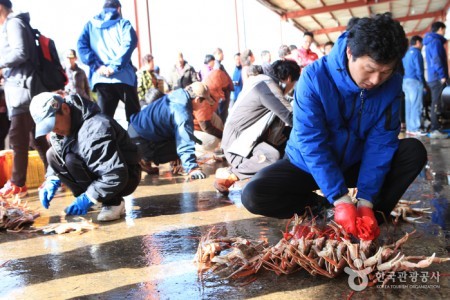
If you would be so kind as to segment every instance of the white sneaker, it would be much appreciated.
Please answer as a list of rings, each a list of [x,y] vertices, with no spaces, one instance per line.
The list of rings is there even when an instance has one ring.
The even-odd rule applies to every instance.
[[[411,136],[418,137],[427,135],[427,133],[422,131],[406,131],[406,135]]]
[[[432,139],[444,139],[448,138],[448,134],[440,131],[439,130],[436,130],[432,131],[429,135],[429,137]]]
[[[125,205],[124,201],[121,201],[120,205],[116,206],[103,206],[97,218],[97,220],[102,222],[105,221],[112,221],[117,220],[121,218],[122,217],[120,216],[125,214]]]

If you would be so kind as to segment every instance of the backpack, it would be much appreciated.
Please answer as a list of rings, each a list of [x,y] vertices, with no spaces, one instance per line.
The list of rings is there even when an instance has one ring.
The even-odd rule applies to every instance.
[[[28,24],[35,39],[36,50],[38,59],[35,68],[44,87],[50,91],[63,90],[65,86],[68,82],[68,79],[64,69],[61,64],[55,44],[53,40],[43,35],[36,29],[34,29]]]

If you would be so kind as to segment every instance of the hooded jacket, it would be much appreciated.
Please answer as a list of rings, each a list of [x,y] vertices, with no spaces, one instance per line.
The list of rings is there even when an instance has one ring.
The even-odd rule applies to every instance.
[[[137,45],[137,35],[130,22],[122,18],[117,9],[111,8],[104,8],[102,12],[97,15],[84,26],[82,33],[78,40],[78,48],[79,56],[82,62],[90,67],[90,72],[89,77],[91,89],[95,90],[96,83],[121,83],[136,87],[137,84],[135,71],[131,63],[131,56]],[[107,77],[94,72],[103,65],[113,68],[114,72],[111,76]]]
[[[175,140],[177,149],[177,153],[181,160],[184,169],[188,172],[194,168],[198,167],[195,154],[195,138],[193,133],[194,129],[193,118],[193,109],[191,100],[189,94],[183,89],[178,89],[151,103],[140,112],[132,115],[130,118],[130,123],[140,137],[155,143],[171,140]]]
[[[360,163],[360,171],[357,184],[359,198],[371,201],[376,199],[386,175],[390,169],[391,160],[399,145],[398,135],[400,130],[399,108],[402,90],[402,76],[396,72],[381,85],[371,90],[365,90],[358,87],[352,79],[347,68],[348,61],[346,53],[347,41],[347,33],[343,33],[339,38],[333,51],[302,70],[301,77],[295,88],[294,103],[294,125],[285,151],[291,163],[313,176],[319,187],[331,203],[348,193],[343,174],[352,165]]]
[[[427,71],[427,81],[430,82],[440,80],[443,78],[448,79],[448,74],[447,55],[445,50],[444,45],[447,41],[443,36],[434,32],[429,32],[424,36],[423,43],[426,46],[425,51],[426,55]]]
[[[67,153],[74,153],[84,161],[93,181],[86,191],[86,194],[91,198],[101,202],[106,201],[114,197],[124,189],[128,182],[129,174],[133,174],[138,173],[134,169],[138,168],[139,159],[137,147],[131,140],[125,130],[113,119],[101,113],[99,107],[94,102],[75,96],[70,96],[66,98],[66,103],[70,105],[71,109],[71,133],[68,137],[60,138],[53,133],[51,140],[52,146],[63,161]],[[47,175],[51,174],[51,168]]]
[[[31,21],[28,13],[24,13],[18,14],[10,13],[0,30],[0,69],[3,69],[3,74],[5,78],[5,94],[8,110],[9,117],[28,112],[32,96],[38,93],[45,91],[44,89],[38,90],[43,85],[38,83],[39,79],[35,73],[35,66],[38,61],[37,52],[35,51],[34,38],[27,24]]]

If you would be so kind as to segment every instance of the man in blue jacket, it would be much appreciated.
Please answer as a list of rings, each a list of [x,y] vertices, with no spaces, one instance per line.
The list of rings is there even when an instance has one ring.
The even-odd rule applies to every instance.
[[[410,184],[420,172],[426,162],[426,150],[418,139],[398,139],[400,128],[399,109],[402,90],[402,76],[396,71],[407,48],[407,40],[402,26],[387,13],[370,18],[359,18],[350,30],[342,34],[337,41],[332,52],[311,64],[304,69],[295,89],[294,102],[294,124],[286,149],[286,157],[256,174],[243,190],[242,203],[251,212],[277,218],[289,218],[295,213],[302,213],[306,206],[317,206],[321,200],[313,191],[320,189],[328,200],[335,208],[334,218],[347,232],[362,239],[371,240],[379,234],[378,223],[383,217],[374,215],[374,211],[381,211],[387,217]],[[348,195],[348,188],[357,187],[357,203]],[[364,226],[368,231],[359,231]]]
[[[128,121],[131,115],[141,110],[140,107],[137,92],[137,83],[135,71],[131,63],[131,56],[137,45],[137,35],[130,22],[122,18],[121,13],[121,5],[119,0],[106,0],[101,13],[97,15],[85,25],[82,33],[78,41],[78,50],[81,61],[90,67],[89,79],[91,88],[98,93],[98,104],[102,112],[108,116],[113,117],[119,101],[122,100],[125,104],[126,117]]]
[[[215,104],[206,85],[199,82],[195,82],[183,89],[178,89],[152,102],[141,111],[131,116],[128,132],[133,141],[138,147],[142,155],[143,159],[141,163],[145,170],[151,170],[151,163],[159,164],[174,161],[180,159],[185,172],[189,174],[192,179],[204,179],[206,176],[198,165],[195,153],[195,142],[199,142],[194,135],[193,110],[200,109],[202,101],[206,101],[211,105]]]
[[[448,137],[448,134],[439,131],[440,127],[438,116],[441,111],[441,95],[448,79],[448,70],[446,48],[445,50],[444,45],[447,41],[444,37],[446,29],[446,25],[441,22],[434,22],[431,27],[431,32],[426,34],[423,41],[425,48],[427,67],[427,79],[428,85],[431,91],[431,127],[430,138],[435,138],[440,139]]]
[[[406,134],[410,136],[421,136],[427,133],[420,131],[421,114],[423,107],[423,94],[425,81],[424,74],[424,64],[421,52],[423,45],[421,36],[413,36],[410,41],[410,47],[402,60],[405,73],[403,80],[403,90],[405,94],[405,108],[406,130]]]

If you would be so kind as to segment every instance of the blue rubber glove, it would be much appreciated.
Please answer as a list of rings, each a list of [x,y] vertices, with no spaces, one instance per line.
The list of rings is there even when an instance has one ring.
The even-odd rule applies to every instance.
[[[60,186],[61,185],[61,181],[55,176],[51,176],[46,179],[46,180],[41,186],[39,189],[39,198],[41,203],[44,208],[48,209],[51,201],[53,198],[57,190]]]
[[[93,206],[95,204],[89,200],[85,193],[83,193],[76,198],[72,204],[65,209],[65,211],[67,215],[83,215],[87,214],[89,208]]]

